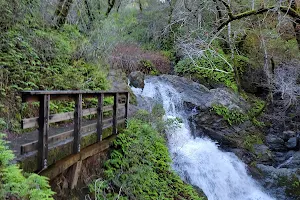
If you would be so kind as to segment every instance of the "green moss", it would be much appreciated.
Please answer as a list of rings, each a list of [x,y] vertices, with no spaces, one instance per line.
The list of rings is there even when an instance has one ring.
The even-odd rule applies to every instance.
[[[244,93],[242,96],[249,101],[252,106],[250,110],[244,114],[240,111],[236,109],[230,109],[222,105],[213,105],[212,111],[213,111],[218,115],[223,117],[230,125],[239,124],[244,122],[250,119],[254,126],[261,127],[265,125],[264,123],[257,120],[257,117],[262,114],[266,106],[265,102],[257,98],[250,100],[248,96]]]
[[[234,109],[230,110],[230,109],[222,105],[213,105],[212,111],[213,111],[218,115],[223,117],[230,125],[239,124],[244,122],[250,118],[247,115],[236,109]]]
[[[300,198],[300,179],[295,175],[294,175],[290,177],[291,178],[283,176],[279,178],[278,182],[279,186],[281,186],[285,187],[285,192],[288,197],[292,197],[298,199]]]
[[[245,135],[247,136],[243,139],[243,147],[253,153],[254,153],[254,146],[255,144],[259,144],[259,145],[263,144],[262,136],[259,134],[253,134],[249,135]]]

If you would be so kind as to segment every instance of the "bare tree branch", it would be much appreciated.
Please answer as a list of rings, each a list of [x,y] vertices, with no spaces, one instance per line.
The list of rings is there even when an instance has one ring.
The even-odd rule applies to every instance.
[[[223,27],[227,26],[230,22],[244,18],[254,15],[256,15],[271,11],[278,8],[277,7],[278,6],[272,6],[265,8],[261,8],[257,10],[252,10],[241,13],[234,15],[232,12],[230,7],[225,1],[221,0],[219,0],[223,3],[227,10],[229,19],[221,24],[217,29],[217,31],[220,31]],[[297,13],[297,11],[291,8],[284,6],[279,6],[278,9],[282,12],[286,13],[288,15],[293,18],[294,18],[296,23],[300,24],[300,14]]]

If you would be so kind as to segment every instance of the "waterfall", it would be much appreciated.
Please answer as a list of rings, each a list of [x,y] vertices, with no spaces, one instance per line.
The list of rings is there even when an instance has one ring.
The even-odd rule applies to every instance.
[[[169,150],[172,157],[173,164],[173,168],[180,176],[184,180],[197,187],[201,188],[209,200],[269,200],[274,199],[262,191],[258,184],[247,174],[246,165],[242,162],[232,153],[221,151],[216,143],[205,137],[193,137],[188,123],[186,110],[184,110],[180,94],[171,86],[166,83],[149,78],[145,80],[145,87],[143,90],[132,87],[134,94],[138,96],[138,104],[143,105],[151,106],[154,102],[162,104],[166,112],[166,118],[173,118],[178,117],[182,119],[181,126],[175,130],[171,130],[167,133]],[[189,112],[195,112],[193,109]]]

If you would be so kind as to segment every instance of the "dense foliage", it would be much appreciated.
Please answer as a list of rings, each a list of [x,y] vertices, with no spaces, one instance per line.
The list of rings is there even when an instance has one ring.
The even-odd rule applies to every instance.
[[[3,199],[10,198],[14,199],[31,200],[49,200],[53,199],[52,196],[55,193],[51,191],[47,178],[36,174],[24,174],[20,168],[16,165],[11,163],[14,158],[14,155],[12,151],[8,149],[7,143],[3,139],[3,133],[0,136],[0,180],[1,178],[0,187],[0,198]]]
[[[19,91],[26,90],[65,90],[69,89],[98,90],[104,90],[109,88],[109,83],[106,78],[108,67],[106,63],[94,56],[92,60],[83,49],[90,45],[86,35],[81,33],[75,25],[67,25],[58,30],[49,27],[41,18],[38,11],[34,9],[39,6],[38,2],[32,2],[33,10],[28,11],[25,1],[21,1],[15,4],[20,7],[20,12],[25,19],[19,19],[16,23],[7,25],[7,29],[3,30],[1,34],[0,69],[0,118],[3,123],[4,128],[15,132],[19,132],[19,122],[21,118],[20,111],[22,109],[22,116],[31,116],[36,111],[37,105],[24,105],[23,109],[20,107],[21,103],[19,95]],[[52,102],[51,107],[52,111],[63,112],[59,107],[75,108],[67,102]],[[11,6],[6,7],[7,15],[11,15],[15,10],[12,2],[0,1]],[[6,23],[9,21],[4,21],[1,23]]]
[[[0,41],[0,129],[7,133],[12,132],[20,132],[20,120],[24,117],[32,117],[37,114],[38,103],[21,105],[19,92],[23,90],[65,90],[69,89],[104,90],[111,88],[107,77],[109,70],[120,70],[127,73],[137,70],[153,75],[168,73],[184,76],[212,88],[221,86],[230,88],[237,93],[244,95],[244,91],[260,97],[266,101],[246,99],[252,104],[252,108],[244,112],[217,105],[213,106],[213,111],[224,118],[230,125],[238,124],[250,120],[257,126],[264,126],[257,118],[266,110],[269,119],[274,121],[274,125],[283,124],[285,129],[298,130],[300,123],[299,108],[300,84],[300,0],[263,1],[253,0],[177,0],[167,1],[145,0],[0,0]],[[156,132],[163,132],[166,124],[162,122],[156,122],[157,115],[140,112],[139,118],[153,126],[156,130],[137,120],[131,122],[127,133],[131,137],[120,136],[116,143],[117,150],[112,154],[112,158],[107,164],[107,179],[96,183],[98,195],[112,198],[117,195],[126,198],[145,198],[151,197],[174,198],[197,198],[191,188],[187,186],[169,169],[170,162],[162,137]],[[74,110],[74,102],[53,101],[50,106],[52,113],[67,112]],[[245,148],[251,150],[254,143],[262,142],[250,134],[244,141]],[[17,178],[28,187],[35,178],[33,174],[30,178]],[[95,106],[97,100],[84,101],[84,107]],[[29,188],[23,187],[15,190],[22,196]],[[111,99],[106,99],[105,104],[112,103]],[[44,187],[43,177],[39,182]],[[45,191],[45,195],[50,195],[49,191]],[[139,182],[146,183],[140,186]]]
[[[114,199],[118,197],[121,199],[190,199],[192,200],[201,199],[191,186],[185,184],[176,173],[172,170],[170,165],[171,161],[164,137],[159,133],[149,124],[136,119],[129,121],[128,128],[123,133],[119,135],[114,143],[116,149],[112,152],[111,157],[105,164],[105,179],[98,179],[95,183],[90,185],[91,190],[97,195],[98,199]]]

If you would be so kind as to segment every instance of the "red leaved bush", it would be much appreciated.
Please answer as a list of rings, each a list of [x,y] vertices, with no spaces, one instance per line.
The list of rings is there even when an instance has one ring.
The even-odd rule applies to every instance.
[[[117,46],[116,46],[109,58],[109,61],[112,67],[120,69],[121,68],[122,69],[127,73],[129,73],[133,71],[141,71],[147,74],[154,70],[155,71],[166,74],[170,72],[170,63],[169,59],[165,56],[158,52],[144,50],[139,47],[139,46],[131,44],[121,44]]]

